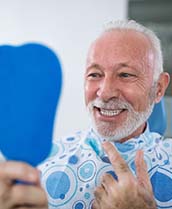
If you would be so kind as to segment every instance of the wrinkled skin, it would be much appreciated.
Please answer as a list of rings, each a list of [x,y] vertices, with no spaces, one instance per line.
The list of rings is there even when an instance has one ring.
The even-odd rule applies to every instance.
[[[86,66],[85,79],[85,102],[90,113],[95,130],[99,133],[101,137],[104,137],[108,140],[113,140],[122,142],[139,135],[145,130],[145,122],[148,118],[150,114],[148,110],[150,106],[160,101],[164,94],[169,82],[169,76],[166,72],[161,73],[158,80],[154,81],[155,55],[153,48],[147,37],[140,33],[132,30],[111,30],[113,31],[103,33],[91,46],[88,54]],[[90,104],[97,100],[101,101],[103,105],[94,104],[90,108]],[[122,103],[131,105],[132,111],[127,107],[123,107]]]
[[[45,192],[41,186],[40,184],[39,177],[39,171],[36,169],[24,163],[9,161],[7,162],[0,163],[0,209],[48,209],[48,205],[47,198]],[[24,184],[20,183],[15,183],[15,180],[26,182],[28,182]]]
[[[94,192],[95,198],[94,203],[93,201],[92,209],[156,209],[156,204],[154,198],[150,181],[147,171],[147,167],[143,158],[143,153],[141,150],[137,152],[135,160],[136,170],[137,175],[135,177],[130,170],[128,166],[110,142],[105,142],[103,145],[106,152],[109,157],[111,163],[117,176],[118,176],[118,181],[113,178],[110,174],[105,174],[102,176],[101,185],[96,188]]]

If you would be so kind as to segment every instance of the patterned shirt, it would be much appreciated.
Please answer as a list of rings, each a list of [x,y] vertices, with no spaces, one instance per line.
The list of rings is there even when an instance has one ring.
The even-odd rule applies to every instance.
[[[74,135],[65,137],[54,142],[51,154],[47,160],[39,166],[42,173],[41,177],[43,186],[46,190],[49,202],[49,209],[90,209],[94,198],[93,192],[95,187],[99,185],[102,174],[106,172],[111,174],[115,179],[116,176],[108,158],[101,147],[101,142],[105,139],[102,139],[91,129],[84,132],[78,132]],[[123,158],[127,163],[134,175],[135,175],[135,165],[134,161],[136,152],[139,149],[144,150],[144,158],[147,164],[149,174],[158,208],[172,208],[172,139],[165,139],[157,133],[150,132],[148,125],[145,132],[137,138],[133,138],[123,143],[113,143]]]

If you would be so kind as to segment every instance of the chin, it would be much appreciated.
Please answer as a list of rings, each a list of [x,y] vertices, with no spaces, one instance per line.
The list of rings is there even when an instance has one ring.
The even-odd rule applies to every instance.
[[[94,126],[94,129],[99,136],[103,139],[107,141],[116,142],[121,140],[127,137],[128,135],[129,137],[129,133],[125,130],[123,128],[123,130],[120,128],[116,128],[116,129],[112,131],[113,130],[109,130],[109,128],[101,127]]]

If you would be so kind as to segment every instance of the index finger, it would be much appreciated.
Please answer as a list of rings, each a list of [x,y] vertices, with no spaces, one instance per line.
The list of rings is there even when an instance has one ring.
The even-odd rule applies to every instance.
[[[4,181],[5,180],[9,181],[18,180],[25,181],[31,183],[38,183],[39,181],[39,174],[37,170],[31,166],[27,164],[22,162],[8,161],[6,162],[0,163],[0,180]]]
[[[113,145],[109,142],[104,142],[102,145],[104,149],[107,154],[112,165],[116,174],[117,175],[119,180],[124,177],[126,178],[127,177],[132,176],[132,174],[127,164],[121,156]]]

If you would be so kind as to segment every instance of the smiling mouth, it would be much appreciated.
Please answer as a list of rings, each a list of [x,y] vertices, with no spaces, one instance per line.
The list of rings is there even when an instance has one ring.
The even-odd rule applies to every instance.
[[[99,112],[102,116],[112,117],[115,116],[119,115],[120,113],[126,110],[127,109],[117,109],[113,110],[101,108],[95,107]]]

